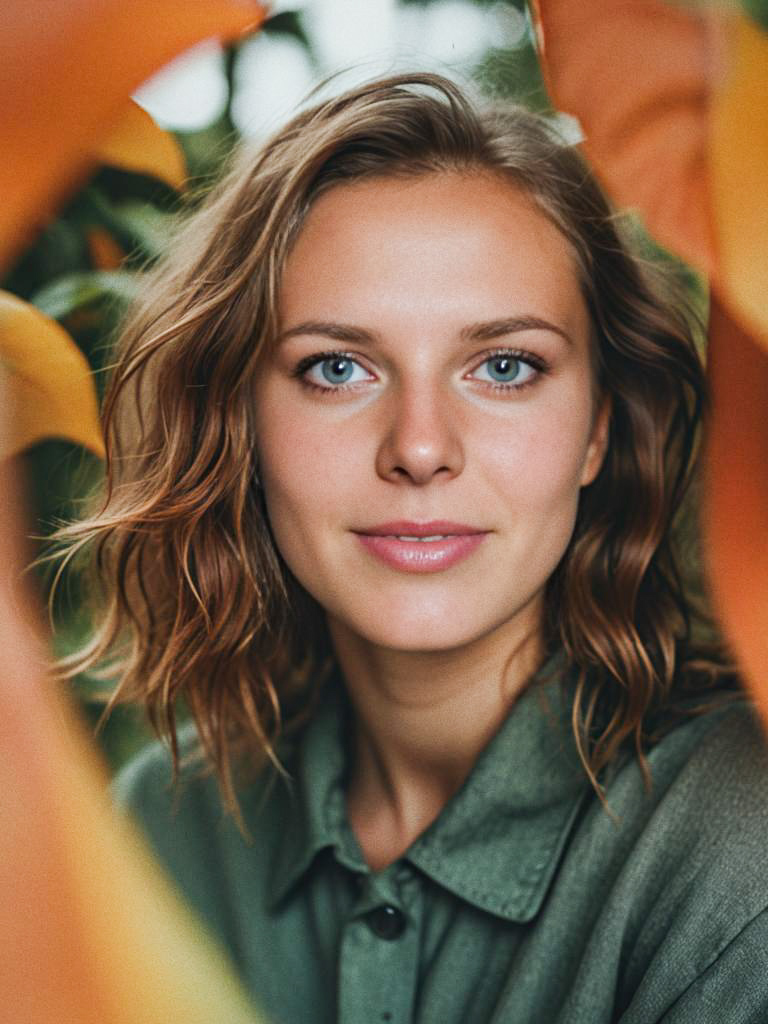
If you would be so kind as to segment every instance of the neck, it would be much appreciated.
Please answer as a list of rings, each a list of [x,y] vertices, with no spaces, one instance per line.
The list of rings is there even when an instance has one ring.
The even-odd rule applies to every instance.
[[[370,866],[376,870],[397,857],[436,817],[465,780],[480,752],[499,728],[515,700],[542,659],[541,636],[537,615],[531,615],[527,622],[507,623],[493,634],[458,650],[434,652],[404,652],[381,648],[346,630],[339,622],[329,622],[334,645],[354,710],[353,762],[347,798],[350,821]]]

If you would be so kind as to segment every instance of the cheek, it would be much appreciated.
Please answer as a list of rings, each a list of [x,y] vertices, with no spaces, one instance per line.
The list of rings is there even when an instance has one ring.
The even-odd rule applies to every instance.
[[[302,416],[301,410],[266,394],[261,407],[258,452],[261,481],[274,534],[281,548],[286,543],[308,542],[311,538],[311,527],[327,519],[359,478],[362,452],[333,422],[319,422],[317,416]]]
[[[591,424],[590,412],[575,403],[539,409],[531,416],[522,416],[504,429],[489,430],[485,427],[478,443],[478,451],[484,452],[483,459],[487,479],[495,484],[502,497],[520,512],[530,514],[533,526],[548,514],[573,516],[578,501]]]
[[[495,445],[486,449],[494,452],[494,457],[485,462],[489,490],[494,487],[487,505],[498,509],[498,526],[503,536],[504,556],[507,560],[506,578],[526,595],[535,594],[542,589],[563,558],[573,535],[581,490],[580,481],[586,446],[586,433],[573,419],[554,410],[550,415],[530,423],[530,429],[519,429],[509,436],[505,446]]]

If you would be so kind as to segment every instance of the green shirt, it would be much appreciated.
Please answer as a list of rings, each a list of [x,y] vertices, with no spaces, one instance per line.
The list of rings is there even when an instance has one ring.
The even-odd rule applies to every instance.
[[[346,816],[343,788],[350,712],[341,686],[330,688],[316,716],[284,757],[293,782],[265,776],[239,793],[250,841],[223,815],[213,779],[190,775],[175,800],[171,791],[168,755],[159,744],[148,749],[124,770],[117,783],[118,796],[142,822],[155,849],[187,897],[229,951],[242,979],[275,1024],[407,1024],[652,1024],[767,1024],[768,1012],[768,754],[753,712],[745,700],[684,721],[665,736],[649,753],[654,787],[646,793],[636,761],[627,755],[617,763],[606,783],[611,816],[602,808],[576,756],[569,723],[571,683],[558,684],[542,669],[516,703],[465,782],[434,822],[395,863],[374,874],[368,869]]]

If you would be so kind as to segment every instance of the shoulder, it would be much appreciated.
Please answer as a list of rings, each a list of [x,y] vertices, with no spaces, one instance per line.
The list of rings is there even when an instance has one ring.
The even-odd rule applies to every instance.
[[[695,1024],[711,1020],[744,1021],[768,1020],[768,747],[755,711],[745,699],[685,719],[669,730],[647,754],[653,784],[647,788],[636,757],[625,756],[605,779],[606,809],[594,795],[587,794],[552,889],[536,952],[543,954],[565,934],[580,936],[564,952],[574,979],[561,1020],[610,1020],[628,1024]]]
[[[692,846],[705,845],[709,850],[722,849],[732,858],[744,853],[752,843],[763,843],[768,822],[768,742],[753,705],[747,699],[739,699],[681,723],[661,740],[650,752],[651,790],[636,804],[636,813],[658,824],[665,821],[679,839],[684,835]],[[618,774],[614,784],[617,795],[636,789],[639,773],[636,765]],[[737,834],[738,850],[734,841]]]
[[[639,865],[655,867],[670,889],[674,877],[696,879],[696,886],[687,894],[691,898],[704,891],[704,882],[719,890],[732,883],[730,904],[721,908],[736,920],[738,916],[737,892],[750,902],[744,915],[768,905],[768,742],[754,708],[745,698],[683,722],[661,740],[648,757],[652,783],[649,790],[644,787],[637,763],[627,764],[617,774],[607,792],[608,803],[619,814],[618,832],[624,830],[634,838],[633,857]]]
[[[118,774],[112,785],[113,797],[120,808],[129,814],[141,828],[155,852],[177,878],[190,874],[199,852],[221,826],[224,814],[214,777],[205,774],[201,759],[196,757],[196,734],[192,728],[184,727],[179,733],[180,770],[178,779],[174,780],[171,754],[166,745],[160,742],[151,743],[131,759]]]
[[[171,754],[168,746],[158,740],[147,745],[125,764],[116,776],[112,785],[112,793],[116,804],[139,818],[151,820],[155,814],[165,815],[172,813],[179,791],[174,783]],[[197,744],[195,731],[189,724],[179,730],[178,737],[181,768],[177,785],[186,788],[192,785],[193,797],[197,803],[208,798],[210,794],[210,787],[202,783],[201,762],[196,753]]]
[[[181,767],[178,782],[174,784],[170,751],[158,741],[144,748],[120,771],[113,784],[114,801],[137,822],[157,856],[187,899],[225,943],[230,942],[236,906],[245,894],[261,903],[270,886],[270,874],[278,854],[288,785],[270,768],[237,791],[245,829],[239,828],[233,816],[224,809],[216,777],[206,770],[202,757],[196,757],[196,733],[190,727],[179,731]]]
[[[623,935],[624,991],[633,993],[632,1004],[640,1019],[692,1021],[706,1019],[706,1005],[733,1021],[757,1019],[737,1014],[736,1007],[754,999],[768,1015],[768,954],[764,945],[757,960],[751,954],[768,939],[768,745],[755,710],[745,699],[680,724],[659,743],[649,758],[654,783],[649,793],[642,793],[636,768],[627,768],[616,776],[613,792],[628,842],[615,869],[612,897],[630,908]],[[716,993],[728,975],[742,987],[744,992]],[[696,1017],[694,1006],[705,1015]]]
[[[179,765],[178,776],[175,780],[169,746],[159,741],[149,743],[124,765],[112,781],[112,794],[116,804],[136,817],[150,821],[159,814],[163,819],[187,816],[192,813],[210,818],[221,819],[225,813],[215,774],[208,765],[201,749],[196,731],[192,723],[186,723],[178,732]],[[266,764],[264,769],[238,787],[238,798],[243,798],[249,807],[255,795],[267,793],[273,784],[275,772]],[[282,743],[278,751],[281,760],[289,760],[292,753],[290,744]]]

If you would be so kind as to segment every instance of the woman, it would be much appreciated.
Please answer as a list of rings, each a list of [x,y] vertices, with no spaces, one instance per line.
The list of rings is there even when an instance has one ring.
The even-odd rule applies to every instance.
[[[117,788],[183,890],[230,951],[245,980],[275,1021],[569,1022],[755,1021],[768,1019],[767,767],[762,737],[723,664],[696,646],[670,543],[670,528],[691,473],[705,381],[687,318],[635,257],[579,155],[536,117],[517,108],[477,106],[436,74],[409,74],[370,82],[298,115],[255,155],[246,155],[180,234],[123,334],[106,409],[110,483],[102,511],[70,532],[76,546],[95,540],[109,605],[103,628],[76,668],[94,664],[121,642],[122,678],[115,700],[142,701],[172,750],[157,744],[124,770]],[[180,698],[189,710],[203,750],[197,758],[192,726],[177,740],[173,707]],[[173,793],[171,763],[182,759],[181,786]]]

